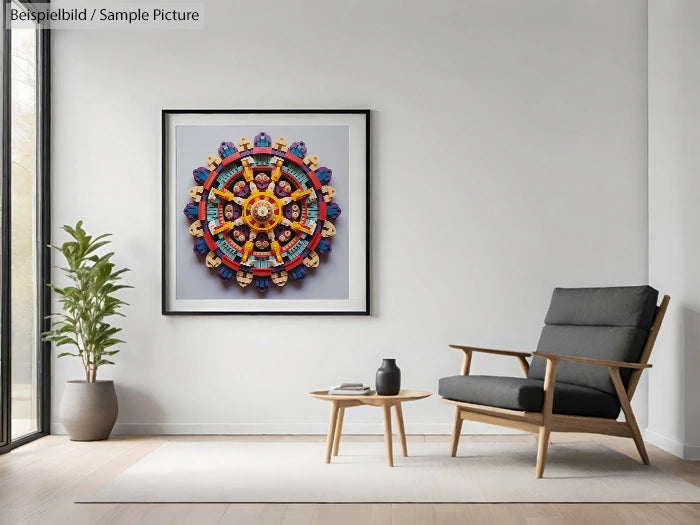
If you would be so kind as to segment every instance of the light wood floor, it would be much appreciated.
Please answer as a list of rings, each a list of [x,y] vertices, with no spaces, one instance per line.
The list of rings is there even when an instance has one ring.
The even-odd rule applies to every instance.
[[[107,441],[88,443],[71,442],[64,436],[49,436],[0,456],[0,524],[7,524],[182,524],[283,525],[330,524],[334,525],[489,524],[507,525],[614,524],[700,524],[700,504],[370,504],[73,504],[76,499],[93,491],[167,441],[324,441],[326,436],[116,436]],[[685,462],[652,446],[648,446],[652,464],[700,487],[700,462]],[[568,441],[598,441],[638,459],[631,439],[559,434],[553,436],[552,443]],[[461,441],[530,441],[532,436],[464,436]],[[445,436],[408,436],[410,454],[410,442],[444,441],[447,455],[449,438]],[[343,436],[343,440],[382,440],[382,436]]]

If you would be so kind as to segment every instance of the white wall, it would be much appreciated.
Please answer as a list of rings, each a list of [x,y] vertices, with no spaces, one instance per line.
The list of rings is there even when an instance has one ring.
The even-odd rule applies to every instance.
[[[654,367],[649,384],[649,423],[646,437],[652,442],[686,459],[700,459],[700,339],[700,208],[697,203],[700,192],[700,154],[698,148],[700,141],[700,33],[700,3],[694,0],[650,0],[649,5],[649,195],[650,283],[671,296],[671,306],[653,358]]]
[[[55,31],[53,35],[53,239],[60,241],[59,225],[83,218],[92,232],[114,231],[119,263],[132,267],[129,317],[123,323],[128,343],[112,368],[100,368],[100,376],[117,380],[120,406],[118,432],[325,432],[328,407],[305,394],[346,379],[371,382],[383,356],[396,355],[406,387],[436,391],[438,377],[458,373],[462,356],[446,346],[451,342],[533,350],[553,286],[638,284],[647,282],[646,79],[646,4],[642,1],[442,1],[439,8],[422,1],[343,2],[271,0],[264,5],[270,16],[239,17],[228,2],[220,2],[205,31]],[[160,311],[160,109],[175,108],[372,108],[372,204],[372,317],[162,317]],[[453,411],[433,398],[405,406],[407,432],[450,432]],[[55,363],[53,379],[53,431],[59,431],[58,406],[66,379],[81,378],[80,363],[63,359]],[[368,409],[348,412],[347,432],[382,432],[379,414]],[[521,374],[516,360],[479,355],[473,372]],[[297,66],[272,68],[267,61],[293,56]],[[466,431],[502,428],[464,425]]]

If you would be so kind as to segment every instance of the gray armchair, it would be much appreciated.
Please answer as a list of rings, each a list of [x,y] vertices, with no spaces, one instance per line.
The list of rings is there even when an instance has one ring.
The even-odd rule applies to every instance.
[[[666,295],[657,308],[658,291],[648,286],[627,287],[555,289],[536,352],[530,353],[455,345],[449,345],[464,352],[461,375],[440,378],[438,392],[442,401],[456,406],[456,412],[450,454],[456,456],[463,419],[529,431],[538,436],[536,477],[541,478],[544,471],[550,432],[584,432],[629,437],[633,439],[644,464],[650,463],[630,402],[644,369],[652,366],[647,364],[670,298]],[[526,377],[480,376],[469,375],[473,353],[485,353],[517,357]],[[621,408],[626,421],[616,421]]]

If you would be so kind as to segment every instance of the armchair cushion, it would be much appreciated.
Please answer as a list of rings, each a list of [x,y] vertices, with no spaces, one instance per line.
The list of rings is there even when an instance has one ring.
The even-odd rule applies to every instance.
[[[649,333],[635,327],[549,325],[544,327],[537,348],[538,352],[617,361],[638,362],[641,353]],[[557,369],[557,381],[579,385],[597,389],[615,396],[615,390],[607,367],[582,363],[561,361]],[[534,357],[528,375],[532,379],[544,379],[546,367],[546,360],[540,357]],[[632,371],[628,369],[620,369],[621,376],[626,386]]]
[[[544,381],[535,379],[495,376],[458,376],[440,378],[438,392],[443,398],[469,403],[529,412],[541,412],[544,396]],[[599,417],[615,419],[619,415],[620,405],[616,397],[592,388],[556,381],[552,413],[560,414]]]
[[[545,319],[545,325],[571,325],[637,327],[648,331],[652,326],[655,316],[658,297],[658,291],[648,285],[640,286],[589,288],[555,288],[552,295],[550,306]]]
[[[634,286],[630,287],[555,289],[537,348],[537,352],[619,361],[638,362],[647,339],[656,311],[657,291],[649,286]],[[615,396],[615,390],[606,367],[581,363],[561,362],[557,370],[557,381],[595,389]],[[534,357],[527,378],[543,380],[545,375],[546,359]],[[630,369],[620,370],[623,383],[627,386],[631,373]]]

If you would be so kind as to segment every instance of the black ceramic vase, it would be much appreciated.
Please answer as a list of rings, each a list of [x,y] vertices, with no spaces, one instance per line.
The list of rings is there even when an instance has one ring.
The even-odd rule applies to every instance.
[[[400,392],[401,374],[400,370],[396,364],[396,359],[383,359],[382,365],[376,372],[375,386],[377,394],[385,396],[396,395]]]

